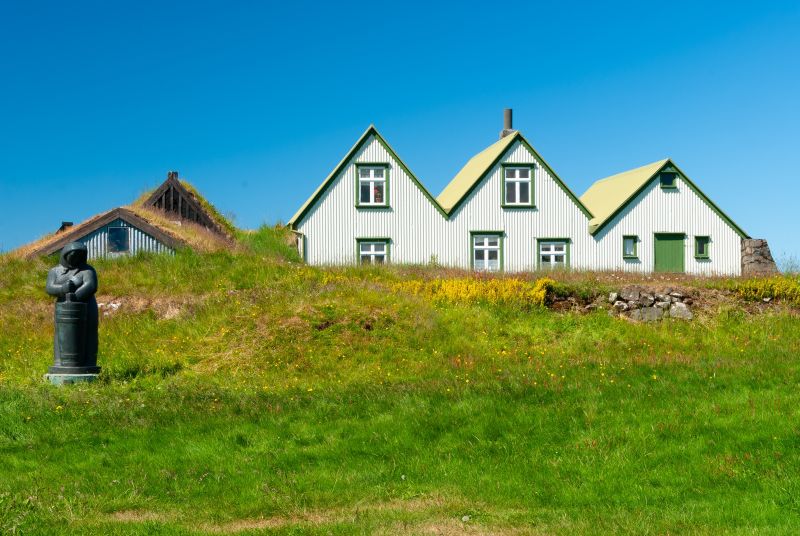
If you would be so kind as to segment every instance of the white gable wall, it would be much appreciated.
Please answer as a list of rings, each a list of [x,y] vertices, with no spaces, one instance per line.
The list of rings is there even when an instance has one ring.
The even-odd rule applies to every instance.
[[[503,246],[503,269],[510,272],[531,271],[537,268],[536,238],[570,238],[570,264],[576,268],[587,268],[585,252],[594,250],[593,241],[588,233],[588,218],[557,183],[544,166],[520,141],[515,141],[500,160],[490,171],[488,175],[451,216],[446,233],[448,239],[441,249],[451,264],[466,268],[470,268],[470,231],[504,231]],[[503,163],[535,164],[533,193],[535,208],[502,208]]]
[[[309,264],[354,264],[356,260],[356,238],[391,238],[390,261],[401,263],[428,263],[433,255],[439,254],[440,240],[444,218],[373,134],[362,147],[346,164],[327,190],[303,218],[297,230],[305,235],[305,258]],[[389,208],[356,208],[356,163],[389,163]]]
[[[736,231],[693,191],[679,173],[676,190],[662,190],[657,176],[617,215],[596,235],[597,245],[594,256],[589,263],[601,270],[613,270],[649,272],[654,271],[654,233],[685,233],[685,273],[708,275],[741,275],[741,238]],[[622,242],[625,235],[637,235],[639,239],[637,246],[638,261],[626,260],[622,257]],[[709,260],[694,259],[695,236],[711,236]]]

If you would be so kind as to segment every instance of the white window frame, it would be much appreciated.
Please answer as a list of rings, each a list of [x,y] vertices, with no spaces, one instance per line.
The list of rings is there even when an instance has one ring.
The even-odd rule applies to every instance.
[[[504,182],[503,195],[503,204],[506,206],[514,206],[529,207],[533,205],[533,183],[534,167],[525,165],[507,165],[503,167],[503,178]],[[521,184],[527,184],[528,192],[528,201],[524,202],[520,201],[520,192]],[[526,179],[519,176],[521,170],[525,170],[528,175]],[[514,201],[508,201],[508,196],[509,192],[514,192]],[[509,177],[509,172],[513,172],[514,177]]]
[[[358,206],[377,207],[383,207],[388,206],[388,166],[364,164],[366,165],[356,165],[357,183],[357,192]],[[369,184],[369,191],[370,193],[368,201],[363,201],[361,197],[361,188],[364,183]],[[375,202],[375,189],[378,184],[382,186],[383,199],[379,202]],[[368,171],[368,177],[362,177],[362,171]],[[376,177],[376,171],[380,171],[381,177]]]
[[[388,264],[389,260],[389,240],[383,239],[357,239],[358,261],[358,265],[375,265]],[[382,262],[376,262],[377,257],[383,257]],[[368,261],[363,260],[365,256],[368,257]]]
[[[471,236],[471,253],[472,257],[471,261],[473,270],[481,272],[497,272],[502,270],[502,235],[495,233],[473,233]],[[496,252],[495,266],[491,266],[490,252]],[[494,240],[494,245],[491,244]]]
[[[560,269],[567,268],[569,264],[569,242],[562,240],[550,240],[547,239],[538,241],[537,252],[538,265],[540,269]],[[557,262],[556,258],[560,256],[563,258],[561,262]],[[560,246],[564,247],[560,251],[555,248]],[[549,257],[548,261],[542,260],[545,256]]]

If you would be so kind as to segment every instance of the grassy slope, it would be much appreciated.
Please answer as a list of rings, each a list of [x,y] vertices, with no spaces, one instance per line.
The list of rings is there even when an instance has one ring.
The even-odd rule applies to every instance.
[[[632,324],[598,313],[583,316],[498,306],[432,304],[419,297],[386,291],[394,281],[412,276],[406,270],[314,269],[298,263],[278,231],[266,229],[243,237],[249,251],[139,258],[96,264],[101,280],[100,301],[120,301],[120,310],[101,321],[103,381],[93,385],[57,390],[39,380],[51,360],[51,304],[41,289],[47,264],[1,259],[7,284],[0,292],[0,533],[141,534],[188,534],[212,532],[327,533],[465,532],[632,533],[796,533],[800,524],[800,440],[798,436],[800,319],[786,309],[754,316],[733,309],[689,323]]]

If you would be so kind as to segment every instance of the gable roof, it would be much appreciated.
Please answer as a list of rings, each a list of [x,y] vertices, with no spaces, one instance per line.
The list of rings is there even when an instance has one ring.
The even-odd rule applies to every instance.
[[[87,235],[118,219],[121,219],[153,237],[167,246],[173,249],[186,245],[186,241],[176,236],[170,234],[152,224],[129,209],[123,207],[119,207],[95,216],[77,225],[73,226],[67,230],[48,237],[34,244],[33,250],[22,253],[24,257],[29,258],[49,255],[61,249],[67,244]]]
[[[543,166],[556,183],[588,218],[592,218],[591,212],[566,185],[549,165],[518,130],[502,138],[473,157],[467,163],[444,189],[437,199],[449,216],[454,213],[474,189],[478,186],[516,140],[519,141]]]
[[[446,219],[456,210],[506,152],[515,141],[520,141],[543,165],[555,181],[587,217],[591,218],[592,214],[518,131],[502,138],[470,159],[467,163],[456,175],[437,198],[434,198],[388,144],[373,125],[369,126],[352,148],[288,222],[289,228],[296,229],[304,217],[321,197],[355,154],[363,147],[370,135],[374,136],[397,162],[442,216]]]
[[[604,228],[618,214],[666,168],[673,169],[679,173],[686,184],[716,213],[744,239],[749,236],[715,204],[669,159],[664,159],[649,164],[598,180],[579,198],[592,212],[595,216],[590,220],[589,231],[594,235]]]
[[[193,222],[223,235],[233,236],[234,232],[233,226],[204,198],[188,183],[178,179],[178,173],[170,170],[165,181],[145,199],[137,202],[140,206],[164,212],[179,219]]]
[[[394,151],[380,134],[374,125],[370,125],[354,145],[320,185],[293,216],[288,222],[288,226],[295,230],[305,216],[330,186],[341,171],[345,168],[347,164],[358,152],[368,140],[372,134],[390,155],[401,167],[438,211],[444,216],[446,215],[442,208],[426,188],[421,183]]]

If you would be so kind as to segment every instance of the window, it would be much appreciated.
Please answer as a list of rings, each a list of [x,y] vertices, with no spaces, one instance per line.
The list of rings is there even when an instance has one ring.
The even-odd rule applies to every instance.
[[[477,271],[497,271],[501,269],[501,235],[499,234],[473,234],[472,239],[473,259],[473,268]]]
[[[709,259],[710,240],[710,236],[695,236],[695,257],[699,259]]]
[[[108,251],[112,253],[120,253],[129,251],[129,230],[125,227],[109,227],[107,236],[108,244]]]
[[[533,205],[532,200],[532,182],[533,168],[530,166],[503,166],[504,180],[503,206],[515,206],[530,207]]]
[[[564,268],[568,266],[569,253],[568,248],[568,242],[564,240],[547,239],[549,240],[539,240],[539,267],[545,269]]]
[[[623,236],[623,258],[629,259],[633,259],[638,258],[637,249],[638,237],[633,235],[629,235],[627,236]]]
[[[673,172],[669,172],[665,171],[660,173],[660,184],[662,189],[677,189],[677,173]]]
[[[358,189],[358,206],[372,206],[383,207],[387,206],[388,165],[357,165]]]
[[[380,264],[384,264],[388,262],[389,239],[365,239],[357,241],[359,258],[359,263],[363,265],[372,264],[370,265]]]

